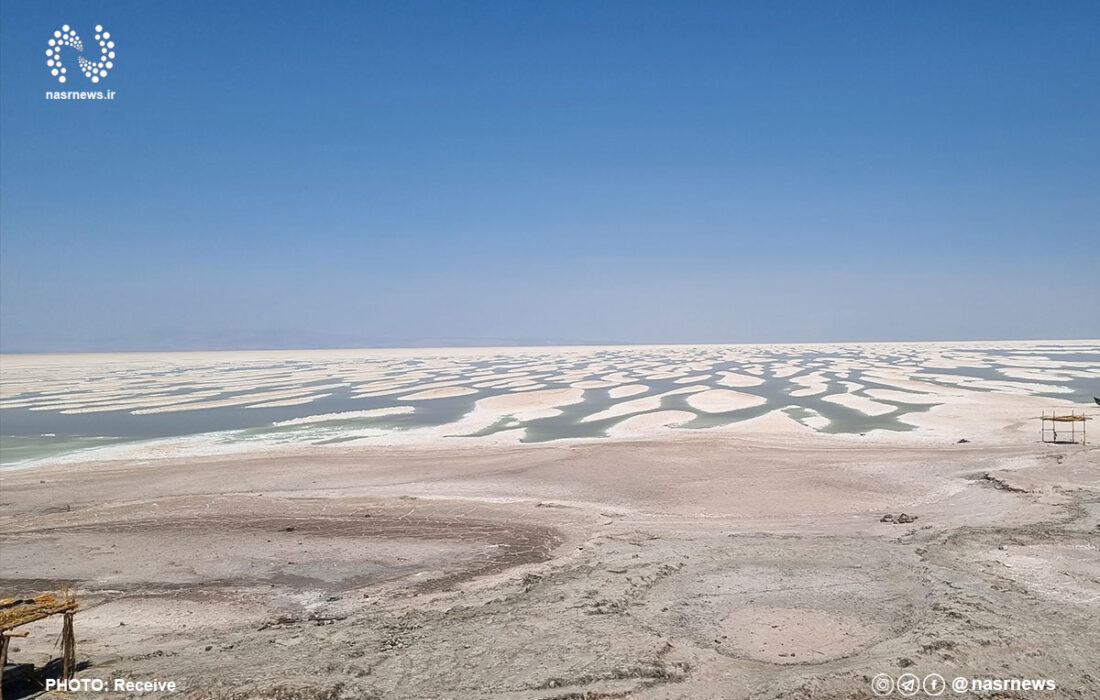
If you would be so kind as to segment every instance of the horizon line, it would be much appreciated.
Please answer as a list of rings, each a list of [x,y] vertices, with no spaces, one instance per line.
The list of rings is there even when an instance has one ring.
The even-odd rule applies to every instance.
[[[117,355],[132,354],[155,355],[201,353],[250,353],[263,352],[280,353],[303,352],[384,350],[469,350],[484,349],[488,350],[509,349],[515,350],[546,349],[677,347],[773,346],[778,345],[813,346],[884,344],[889,345],[914,344],[975,343],[1089,343],[1100,343],[1100,338],[1081,337],[1077,338],[951,338],[927,340],[854,340],[832,341],[766,341],[744,342],[607,342],[573,343],[470,345],[367,345],[239,348],[140,349],[124,350],[62,350],[50,351],[20,350],[0,350],[0,356],[50,355],[54,356],[77,355]]]

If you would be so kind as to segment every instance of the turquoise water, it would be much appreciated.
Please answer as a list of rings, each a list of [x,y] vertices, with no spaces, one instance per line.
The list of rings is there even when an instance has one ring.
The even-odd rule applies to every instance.
[[[934,408],[936,397],[874,380],[867,374],[882,369],[899,370],[926,383],[956,390],[958,385],[930,375],[1015,383],[1032,395],[1090,404],[1100,393],[1100,347],[1042,344],[1024,347],[833,346],[826,349],[742,346],[656,349],[623,347],[564,352],[496,351],[481,358],[467,354],[447,357],[444,351],[398,359],[376,356],[326,358],[303,352],[302,359],[242,361],[239,355],[212,353],[171,366],[167,359],[126,363],[35,369],[32,358],[3,363],[4,408],[0,408],[0,464],[10,465],[104,446],[183,436],[215,435],[220,442],[265,442],[334,443],[361,438],[364,431],[390,432],[451,425],[473,410],[476,401],[513,392],[507,387],[483,387],[470,395],[413,401],[399,401],[401,394],[362,397],[364,371],[376,373],[370,384],[423,373],[403,394],[424,390],[426,383],[439,378],[469,386],[523,371],[543,389],[564,389],[575,383],[623,373],[624,383],[645,384],[646,391],[617,400],[610,397],[610,387],[584,389],[582,402],[561,407],[558,415],[524,421],[506,415],[472,432],[455,432],[453,436],[482,436],[523,428],[522,442],[604,437],[608,429],[636,413],[589,422],[582,419],[611,406],[695,385],[675,381],[685,376],[712,375],[698,385],[751,393],[765,400],[761,405],[719,414],[693,409],[686,394],[662,397],[659,409],[685,411],[695,416],[678,427],[691,430],[724,426],[779,410],[804,423],[816,414],[825,422],[819,429],[827,433],[865,433],[873,430],[908,431],[906,416]],[[183,401],[200,391],[217,393],[199,400],[216,401],[268,391],[327,387],[325,396],[300,405],[260,408],[239,405],[138,415],[128,408],[87,413],[65,413],[63,409],[34,410],[61,402],[94,407],[96,401],[116,401],[118,405],[162,395],[164,402]],[[890,389],[905,400],[874,399],[892,410],[876,417],[822,399],[827,395],[849,391],[844,381],[858,385],[852,393],[864,397],[869,389]],[[396,407],[412,407],[409,413],[369,417],[329,417],[281,426],[283,422],[315,416]],[[803,388],[791,379],[820,370],[828,388],[819,395],[796,397],[791,393]],[[716,374],[723,371],[760,375],[761,385],[741,388],[719,386]],[[1049,366],[1019,368],[1038,373],[1039,379],[1012,379],[1001,370],[1022,362]],[[775,376],[788,362],[798,365],[795,375]],[[675,377],[654,379],[647,377],[656,370],[679,372]],[[254,388],[234,385],[240,377],[257,377]],[[9,389],[33,377],[33,391]],[[928,367],[928,363],[946,358],[957,367]],[[981,383],[962,387],[972,391],[998,391]],[[68,378],[53,382],[54,373]]]

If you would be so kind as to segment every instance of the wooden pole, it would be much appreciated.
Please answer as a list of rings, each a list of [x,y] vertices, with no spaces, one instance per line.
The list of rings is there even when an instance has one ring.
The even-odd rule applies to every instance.
[[[75,671],[75,637],[73,627],[73,611],[64,612],[63,630],[62,633],[62,677],[66,680],[71,680]]]
[[[3,694],[2,688],[3,674],[3,670],[7,660],[8,650],[8,646],[10,642],[10,638],[5,634],[0,634],[0,700],[2,700]]]

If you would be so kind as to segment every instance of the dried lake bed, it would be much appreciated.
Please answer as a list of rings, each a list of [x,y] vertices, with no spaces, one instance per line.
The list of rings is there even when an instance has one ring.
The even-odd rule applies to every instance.
[[[1100,455],[1093,446],[1041,443],[1037,415],[1052,406],[1100,417],[1093,399],[1100,376],[1100,342],[1031,341],[1011,343],[390,350],[3,357],[0,592],[20,596],[71,584],[83,603],[76,619],[80,676],[177,681],[181,698],[789,698],[869,697],[875,675],[1053,679],[1058,687],[1041,697],[1086,699],[1100,695],[1095,620],[1100,618]],[[12,660],[40,665],[56,657],[56,631],[44,620],[13,645]]]

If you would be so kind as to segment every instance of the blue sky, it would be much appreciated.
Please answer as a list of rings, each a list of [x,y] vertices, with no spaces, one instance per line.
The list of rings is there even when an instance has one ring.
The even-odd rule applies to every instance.
[[[513,343],[720,342],[1097,337],[1100,331],[1100,6],[1098,2],[310,2],[82,2],[6,2],[0,8],[0,350],[21,351]],[[46,41],[64,23],[88,40],[101,23],[117,41],[116,69],[95,87],[78,73],[60,87],[45,66]],[[53,90],[115,90],[112,101],[49,101],[43,94]]]

